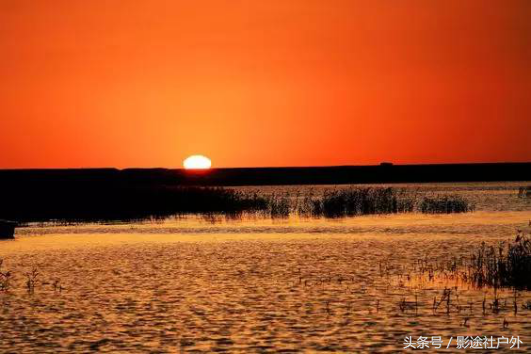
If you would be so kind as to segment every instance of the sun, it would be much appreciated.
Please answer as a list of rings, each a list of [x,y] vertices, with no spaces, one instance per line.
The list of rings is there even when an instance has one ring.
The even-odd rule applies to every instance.
[[[210,169],[211,167],[211,160],[208,158],[202,155],[192,155],[185,159],[183,163],[184,168],[188,170],[203,170]]]

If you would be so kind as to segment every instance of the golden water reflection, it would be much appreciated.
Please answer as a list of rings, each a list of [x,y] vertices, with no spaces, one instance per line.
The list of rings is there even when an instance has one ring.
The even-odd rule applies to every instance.
[[[178,352],[185,351],[271,352],[275,351],[394,352],[403,348],[404,337],[474,335],[519,336],[528,350],[531,343],[531,311],[525,307],[531,296],[529,292],[516,293],[517,312],[513,305],[514,293],[508,290],[494,294],[492,289],[478,289],[454,279],[429,279],[415,271],[419,260],[427,259],[441,261],[466,255],[482,242],[492,243],[513,238],[517,227],[526,224],[531,215],[526,211],[498,213],[480,212],[464,215],[442,216],[403,215],[332,220],[260,220],[222,221],[212,224],[197,217],[160,223],[31,227],[17,231],[17,240],[0,243],[0,257],[6,260],[2,266],[15,274],[10,292],[1,293],[0,351],[33,352],[88,351]],[[28,294],[25,274],[35,266],[40,273],[34,294]],[[441,302],[449,288],[452,292],[449,307]],[[500,305],[491,307],[496,295]]]

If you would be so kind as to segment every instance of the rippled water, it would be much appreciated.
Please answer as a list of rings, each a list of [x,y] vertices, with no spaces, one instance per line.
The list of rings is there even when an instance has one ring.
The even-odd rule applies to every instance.
[[[484,241],[490,243],[513,239],[516,231],[531,221],[531,200],[517,197],[517,188],[525,183],[454,184],[410,185],[406,187],[422,194],[458,193],[475,202],[477,211],[467,214],[438,216],[414,214],[347,218],[338,220],[292,218],[279,220],[245,217],[238,219],[187,217],[156,223],[107,225],[34,226],[17,230],[17,240],[0,242],[0,258],[4,259],[3,269],[12,271],[14,278],[9,292],[0,292],[0,352],[60,352],[83,351],[164,352],[198,351],[255,352],[301,351],[366,352],[394,352],[402,350],[405,336],[440,336],[447,340],[461,335],[520,336],[522,352],[531,349],[531,310],[523,307],[531,298],[530,292],[521,291],[516,294],[517,312],[514,311],[514,292],[498,291],[501,307],[497,312],[492,306],[494,289],[479,289],[442,276],[432,281],[418,276],[418,259],[437,262],[468,255]],[[319,194],[325,187],[296,187],[262,187],[259,193],[288,193],[295,196],[309,190]],[[442,306],[433,312],[433,299],[441,300],[444,289],[453,287],[451,310]],[[27,292],[25,275],[34,267],[39,271],[34,293]]]

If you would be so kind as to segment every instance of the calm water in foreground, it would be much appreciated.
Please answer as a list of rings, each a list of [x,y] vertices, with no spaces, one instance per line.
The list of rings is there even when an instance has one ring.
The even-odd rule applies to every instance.
[[[359,217],[336,220],[291,218],[279,220],[250,217],[236,219],[190,217],[155,223],[108,225],[34,226],[17,230],[17,240],[0,242],[0,258],[4,259],[3,271],[10,270],[14,275],[10,291],[0,293],[0,352],[70,352],[74,351],[131,352],[322,352],[394,352],[403,350],[405,337],[441,336],[445,347],[450,337],[454,339],[452,351],[465,352],[455,348],[456,336],[520,336],[522,352],[531,351],[531,310],[525,307],[531,296],[529,291],[516,292],[517,313],[514,309],[515,293],[508,290],[498,292],[500,309],[493,308],[494,289],[478,289],[443,274],[430,279],[419,275],[419,260],[438,263],[470,255],[483,241],[490,244],[514,239],[517,229],[526,226],[531,218],[531,199],[517,197],[518,188],[531,182],[513,183],[408,185],[409,189],[428,194],[458,193],[476,204],[476,212],[458,215],[431,215],[411,214]],[[259,187],[260,193],[289,193],[293,196],[311,190],[317,194],[330,187],[295,187]],[[33,295],[27,292],[25,275],[34,267],[39,271]],[[452,304],[433,310],[433,302],[441,300],[445,288],[452,290]],[[506,344],[491,352],[511,351]],[[252,192],[258,188],[243,188]]]

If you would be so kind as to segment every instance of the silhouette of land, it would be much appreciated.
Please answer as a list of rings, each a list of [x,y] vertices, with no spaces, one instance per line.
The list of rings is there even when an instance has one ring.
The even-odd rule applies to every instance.
[[[220,212],[238,212],[263,208],[263,200],[242,195],[232,190],[197,187],[260,185],[327,184],[454,182],[501,181],[531,181],[531,163],[465,164],[437,165],[394,165],[386,163],[376,166],[312,167],[280,168],[227,168],[202,171],[188,171],[180,169],[55,169],[33,170],[0,170],[0,218],[27,221],[69,220],[73,221],[122,220],[140,219],[152,216],[164,216],[176,213],[197,212],[201,213]]]
[[[372,166],[297,167],[267,168],[222,168],[203,171],[193,171],[181,169],[138,169],[134,168],[121,170],[112,168],[94,169],[42,169],[0,170],[0,188],[17,188],[32,185],[50,186],[57,185],[77,185],[81,186],[109,184],[116,185],[124,184],[131,185],[162,185],[231,186],[262,185],[327,184],[404,183],[447,182],[516,181],[531,181],[531,162],[528,163],[492,163],[458,164],[408,165],[393,165],[388,163]]]

